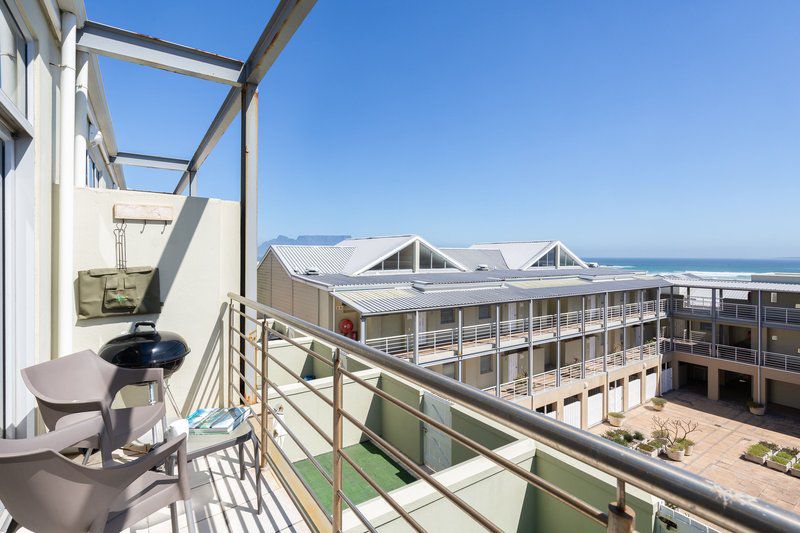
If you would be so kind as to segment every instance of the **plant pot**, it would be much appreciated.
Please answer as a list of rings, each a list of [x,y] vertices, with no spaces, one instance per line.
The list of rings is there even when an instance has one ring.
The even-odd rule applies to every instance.
[[[637,447],[635,450],[642,454],[647,455],[651,457],[658,457],[660,450],[658,449],[654,449],[651,451],[644,450]]]
[[[765,463],[768,468],[781,472],[785,473],[789,471],[790,465],[788,464],[782,464],[778,462],[774,461],[770,459],[766,459]]]
[[[678,462],[682,462],[684,458],[685,452],[684,450],[670,450],[668,449],[666,453],[670,460],[676,461]]]
[[[653,409],[657,411],[663,411],[665,406],[666,405],[660,404],[652,404]]]
[[[623,419],[622,418],[614,417],[609,417],[609,423],[614,427],[620,427],[622,424]]]
[[[753,414],[757,416],[763,416],[765,413],[765,407],[761,406],[763,407],[749,407],[750,412]]]
[[[800,466],[797,465],[797,462],[795,465],[790,468],[789,472],[792,476],[800,478]]]
[[[694,445],[689,445],[685,447],[684,451],[684,455],[687,456],[691,456],[693,452]]]
[[[768,454],[761,456],[754,455],[747,453],[744,454],[744,459],[751,462],[762,465],[765,464],[766,458],[771,454]]]

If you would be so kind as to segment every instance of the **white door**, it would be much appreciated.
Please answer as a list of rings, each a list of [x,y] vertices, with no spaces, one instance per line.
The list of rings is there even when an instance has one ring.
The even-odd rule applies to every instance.
[[[597,339],[594,335],[588,339],[588,360],[591,360],[596,358],[596,343]]]
[[[628,409],[637,406],[641,403],[641,379],[640,375],[639,375],[629,377],[628,388]]]
[[[662,394],[673,389],[673,383],[672,368],[662,369],[661,376],[661,390]]]
[[[576,395],[564,400],[564,422],[574,427],[581,428],[581,405],[580,396]]]
[[[608,412],[623,412],[623,390],[621,380],[617,380],[619,381],[613,382],[609,386],[609,399]]]
[[[587,422],[589,428],[600,423],[603,421],[603,400],[604,402],[602,387],[599,387],[590,392],[588,398],[588,418]]]
[[[657,375],[655,371],[646,374],[646,379],[645,388],[646,396],[645,401],[656,396],[657,388]]]
[[[423,332],[427,331],[427,312],[419,312],[419,332]]]
[[[506,357],[508,361],[508,368],[507,381],[516,381],[518,374],[518,355],[513,353]]]
[[[515,303],[510,303],[512,304],[508,304],[508,320],[516,320],[517,316],[517,304]]]
[[[451,438],[432,426],[423,422],[423,454],[424,464],[436,472],[452,466]],[[451,427],[452,419],[449,402],[426,391],[423,395],[422,408],[423,413],[446,426]]]

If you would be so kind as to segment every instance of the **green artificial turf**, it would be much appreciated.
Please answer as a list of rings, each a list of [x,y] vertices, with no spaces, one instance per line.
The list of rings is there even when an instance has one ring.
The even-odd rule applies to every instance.
[[[344,452],[358,465],[383,489],[388,492],[413,482],[415,478],[371,442],[367,441],[359,444],[344,448]],[[319,499],[328,513],[332,512],[332,493],[330,484],[319,472],[309,459],[305,459],[294,463],[294,465]],[[357,505],[373,498],[379,494],[343,459],[342,471],[343,475],[343,493]],[[332,452],[314,457],[328,473],[332,475]]]

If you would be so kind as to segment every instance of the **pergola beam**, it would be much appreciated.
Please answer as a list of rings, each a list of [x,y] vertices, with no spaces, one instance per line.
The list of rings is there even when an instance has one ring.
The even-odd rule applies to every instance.
[[[261,35],[247,60],[242,67],[238,80],[240,85],[232,87],[190,161],[188,168],[183,174],[174,190],[174,194],[180,194],[190,182],[190,172],[197,172],[241,109],[242,92],[241,84],[258,85],[315,4],[317,0],[281,0]]]
[[[183,172],[188,168],[189,162],[188,160],[141,154],[118,152],[117,155],[111,158],[111,162],[116,165],[135,166]]]
[[[77,50],[88,52],[185,75],[230,85],[238,85],[243,65],[240,61],[190,47],[169,42],[153,37],[91,21],[87,21],[77,36]]]

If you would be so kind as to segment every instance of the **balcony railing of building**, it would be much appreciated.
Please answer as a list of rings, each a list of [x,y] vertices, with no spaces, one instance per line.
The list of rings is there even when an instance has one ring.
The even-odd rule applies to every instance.
[[[768,322],[800,326],[800,309],[791,308],[769,307],[764,306],[763,309],[763,320]]]
[[[483,514],[443,484],[439,476],[430,473],[364,424],[345,407],[343,381],[347,379],[434,428],[537,489],[566,504],[568,508],[613,531],[630,531],[633,527],[633,517],[625,504],[626,486],[630,484],[680,507],[695,515],[730,530],[787,531],[800,529],[800,517],[757,499],[721,487],[693,474],[500,399],[441,375],[408,363],[277,310],[231,293],[228,304],[228,392],[231,404],[251,404],[259,414],[262,460],[269,464],[294,501],[300,505],[307,520],[317,529],[323,525],[312,521],[311,516],[323,516],[327,521],[323,528],[338,532],[342,529],[344,513],[352,513],[370,532],[376,529],[348,495],[343,485],[342,466],[347,462],[413,530],[425,531],[424,520],[403,507],[348,455],[342,445],[344,423],[351,424],[370,438],[375,444],[481,526],[491,531],[501,530]],[[537,441],[616,478],[618,495],[606,512],[487,448],[468,436],[431,417],[345,368],[342,362],[344,355],[356,357],[368,365],[407,381]],[[332,397],[321,392],[294,372],[269,350],[269,335],[275,335],[329,367],[333,373]],[[332,512],[327,512],[284,451],[276,436],[267,431],[268,416],[284,430],[332,489]],[[267,390],[280,396],[331,448],[333,468],[330,474],[309,451],[306,445],[267,401]],[[321,412],[307,413],[270,379],[270,369],[275,365],[320,399],[329,409],[332,432],[320,428]],[[324,357],[286,334],[287,326],[332,347],[332,357]],[[284,475],[290,471],[299,482],[292,483]]]
[[[555,337],[558,330],[561,330],[562,336],[573,335],[582,331],[591,331],[603,328],[605,309],[602,307],[532,317],[530,331],[533,338],[550,336]],[[424,356],[435,354],[454,355],[458,349],[458,328],[455,327],[417,333],[417,354]],[[641,317],[648,321],[656,317],[656,307],[665,315],[667,311],[667,300],[663,299],[659,302],[653,300],[644,302],[640,307],[638,303],[623,305],[609,306],[607,323],[612,324],[623,322],[623,313],[628,312],[625,318],[627,324],[637,323]],[[486,349],[490,350],[498,339],[498,324],[493,321],[481,324],[462,326],[461,341],[463,349],[474,349],[481,345],[486,345]],[[393,355],[409,360],[413,359],[415,343],[414,333],[366,339],[367,345]],[[520,344],[528,343],[529,322],[528,318],[499,321],[499,342],[507,344],[516,341]]]
[[[759,365],[758,350],[748,348],[724,345],[714,345],[708,342],[676,339],[672,343],[672,350],[691,354],[729,360],[750,365]],[[761,365],[767,367],[794,372],[800,372],[800,357],[772,352],[762,352]]]

